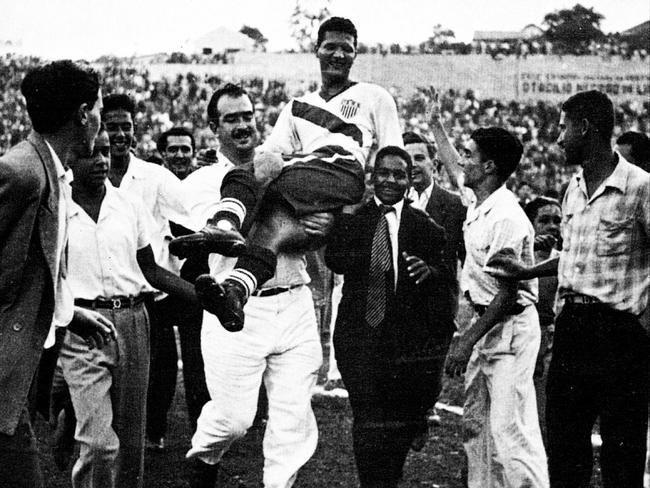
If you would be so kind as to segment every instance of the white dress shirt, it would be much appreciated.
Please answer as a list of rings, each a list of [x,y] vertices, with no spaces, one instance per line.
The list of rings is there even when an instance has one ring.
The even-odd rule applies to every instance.
[[[168,245],[173,238],[169,223],[171,221],[192,229],[187,194],[180,180],[169,170],[159,165],[143,161],[131,154],[128,168],[122,179],[119,189],[140,198],[148,215],[148,227],[151,231],[151,244],[156,263],[175,274],[179,275],[182,262],[175,257],[169,254]]]
[[[416,189],[413,186],[409,191],[408,198],[412,201],[411,206],[412,206],[426,212],[426,208],[430,199],[430,198],[434,184],[433,181],[429,186],[422,191],[422,193],[418,193]]]
[[[80,206],[73,202],[70,220],[70,236],[69,245],[70,265],[68,279],[75,298],[90,300],[99,299],[105,300],[118,296],[136,296],[151,289],[137,263],[137,251],[150,244],[147,213],[138,199],[120,189],[114,188],[107,179],[106,184],[106,194],[102,203],[97,222],[93,221],[90,217]]]
[[[66,247],[68,236],[68,222],[69,210],[72,203],[71,190],[72,172],[64,169],[60,159],[53,149],[49,142],[45,141],[53,160],[56,171],[56,177],[59,189],[58,210],[58,224],[57,243],[55,259],[54,302],[54,309],[53,320],[44,345],[46,349],[53,346],[55,338],[54,334],[55,328],[67,326],[72,320],[74,312],[74,303],[71,291],[66,281],[67,265]]]

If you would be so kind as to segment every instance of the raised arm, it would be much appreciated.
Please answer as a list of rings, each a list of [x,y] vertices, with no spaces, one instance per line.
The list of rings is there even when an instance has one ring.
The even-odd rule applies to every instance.
[[[462,168],[462,157],[458,152],[452,143],[445,130],[442,123],[440,102],[438,92],[431,86],[425,93],[430,99],[426,115],[429,120],[431,129],[437,146],[439,158],[448,172],[451,184],[459,190],[464,186],[464,176]]]

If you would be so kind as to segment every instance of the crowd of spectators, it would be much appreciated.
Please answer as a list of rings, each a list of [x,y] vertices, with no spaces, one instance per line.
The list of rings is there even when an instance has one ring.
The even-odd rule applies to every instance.
[[[135,98],[137,105],[136,125],[136,156],[146,159],[154,157],[159,134],[175,125],[183,125],[194,133],[198,149],[215,147],[218,143],[207,125],[206,110],[210,96],[217,87],[228,81],[241,82],[254,100],[260,132],[263,136],[269,133],[285,103],[292,97],[316,88],[312,82],[297,83],[257,78],[238,80],[223,79],[214,75],[200,77],[190,72],[161,80],[153,80],[145,67],[128,64],[125,60],[113,59],[102,63],[102,88],[104,93],[128,93]],[[477,97],[473,91],[447,90],[441,100],[445,125],[457,144],[461,144],[479,126],[493,125],[505,128],[518,134],[525,146],[524,159],[511,183],[516,188],[523,180],[533,186],[535,193],[560,192],[573,171],[561,164],[562,153],[554,143],[558,135],[559,105],[545,102],[528,103]],[[27,136],[30,125],[19,85],[26,71],[41,61],[33,57],[0,56],[0,79],[3,89],[0,93],[0,154]],[[396,101],[404,130],[413,130],[431,138],[424,110],[428,105],[427,94],[421,89],[406,93],[395,87],[388,87]],[[627,130],[650,133],[650,103],[626,102],[616,107],[615,138]]]

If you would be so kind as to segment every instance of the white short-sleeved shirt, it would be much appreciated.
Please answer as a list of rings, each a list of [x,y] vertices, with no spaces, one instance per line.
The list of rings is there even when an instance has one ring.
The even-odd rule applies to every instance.
[[[87,213],[77,204],[73,202],[69,226],[69,267],[68,280],[75,298],[91,300],[98,299],[109,299],[116,296],[137,296],[151,288],[141,271],[137,261],[137,251],[151,244],[147,224],[148,216],[140,201],[122,190],[115,188],[106,180],[106,194],[102,203],[97,223],[93,221]]]
[[[354,84],[328,101],[322,98],[318,91],[292,99],[282,111],[270,135],[262,146],[263,150],[273,152],[280,152],[284,154],[311,153],[324,146],[335,145],[347,150],[364,166],[367,162],[372,149],[391,145],[403,147],[402,137],[395,102],[389,93],[383,88],[374,84],[361,82]]]
[[[500,290],[499,280],[486,273],[486,263],[499,251],[508,248],[513,250],[517,259],[527,265],[534,265],[534,229],[514,195],[504,185],[495,191],[479,206],[471,205],[467,212],[467,216],[463,227],[466,256],[461,277],[461,290],[470,294],[472,303],[488,306]],[[538,286],[537,279],[523,281],[519,282],[517,302],[522,305],[536,303],[538,295]]]
[[[180,180],[169,170],[159,165],[143,161],[131,154],[128,168],[121,182],[119,189],[141,199],[145,210],[148,214],[148,226],[151,230],[151,244],[156,263],[162,267],[178,275],[182,262],[175,257],[169,254],[168,245],[173,238],[169,223],[171,221],[190,228],[191,222],[190,214],[187,203],[187,196]]]
[[[204,227],[208,219],[212,218],[219,208],[219,203],[221,199],[221,186],[225,176],[235,165],[224,155],[218,150],[217,157],[218,161],[214,164],[202,167],[189,174],[181,183],[187,198],[187,207],[192,220],[193,227],[189,227],[197,230]]]

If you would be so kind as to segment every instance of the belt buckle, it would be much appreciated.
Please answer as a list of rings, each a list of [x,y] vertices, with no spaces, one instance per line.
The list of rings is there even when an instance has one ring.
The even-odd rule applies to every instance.
[[[122,307],[122,303],[121,298],[112,298],[111,300],[113,309],[121,309]]]

